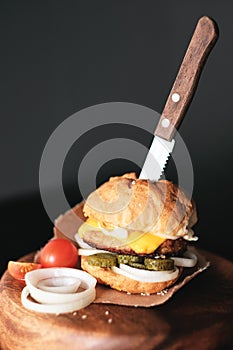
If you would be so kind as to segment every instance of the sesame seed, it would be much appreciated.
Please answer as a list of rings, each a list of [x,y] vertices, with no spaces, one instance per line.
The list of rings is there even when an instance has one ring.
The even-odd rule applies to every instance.
[[[150,296],[150,293],[143,293],[142,291],[141,295],[144,296]]]
[[[113,319],[112,321],[112,318],[109,318],[108,321],[108,323],[112,323]]]
[[[107,309],[105,312],[105,315],[109,315],[109,311]]]
[[[81,316],[82,319],[86,319],[87,318],[87,314],[86,316],[85,314]]]
[[[73,316],[76,316],[77,314],[76,310],[74,313],[73,311]]]
[[[166,293],[167,295],[168,289],[165,289],[161,291],[156,293],[158,295],[164,296]]]

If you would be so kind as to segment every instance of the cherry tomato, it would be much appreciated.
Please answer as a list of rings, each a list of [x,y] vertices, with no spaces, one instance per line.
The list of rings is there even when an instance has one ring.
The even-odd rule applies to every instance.
[[[25,280],[25,274],[30,271],[41,268],[42,266],[41,264],[37,263],[26,262],[16,261],[9,261],[8,264],[8,271],[11,276],[18,280]]]
[[[42,265],[42,267],[75,267],[77,263],[78,257],[78,251],[76,247],[68,240],[63,238],[58,238],[50,241],[42,248],[40,258],[40,262]]]

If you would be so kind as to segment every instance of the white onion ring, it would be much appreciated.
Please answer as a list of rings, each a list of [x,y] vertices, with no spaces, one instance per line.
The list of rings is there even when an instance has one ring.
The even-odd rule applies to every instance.
[[[80,247],[86,249],[92,249],[92,247],[86,243],[84,241],[79,235],[77,232],[74,236],[75,239],[79,246]]]
[[[91,289],[91,293],[84,298],[80,299],[74,301],[69,303],[51,304],[40,304],[36,302],[31,300],[28,298],[30,293],[27,285],[22,291],[21,296],[21,301],[24,307],[30,310],[38,312],[54,314],[59,314],[73,312],[81,309],[87,306],[95,300],[96,296],[96,292],[95,288]]]
[[[181,237],[179,236],[171,235],[163,233],[157,232],[153,232],[154,235],[162,238],[167,239],[175,240]]]
[[[115,255],[115,253],[111,253],[111,252],[105,250],[95,249],[96,248],[90,249],[83,249],[82,248],[78,249],[78,251],[79,255],[84,256],[88,256],[101,253],[108,253],[114,255]]]
[[[101,231],[106,235],[108,236],[112,236],[117,238],[120,239],[126,239],[128,236],[128,231],[125,229],[120,227],[116,227],[112,230],[108,231],[110,230],[104,229],[104,228],[100,226]]]
[[[25,274],[25,281],[31,295],[37,302],[45,304],[54,304],[75,302],[90,295],[93,289],[95,288],[97,280],[92,276],[86,272],[81,270],[70,268],[44,268],[31,271]],[[66,276],[79,278],[81,281],[81,288],[85,289],[82,291],[78,291],[75,293],[55,293],[42,290],[36,287],[39,281],[48,278],[57,277],[61,276]]]
[[[176,266],[175,269],[171,271],[152,271],[141,269],[135,268],[128,265],[123,264],[119,264],[119,268],[115,266],[111,268],[113,272],[117,273],[129,278],[142,282],[164,282],[175,279],[178,275],[179,274],[179,270]]]
[[[189,251],[187,251],[182,255],[185,257],[171,257],[171,259],[173,259],[176,266],[188,267],[192,267],[196,265],[197,261],[198,260],[196,255],[193,253]]]
[[[59,293],[75,293],[78,289],[80,287],[81,281],[79,278],[70,277],[64,276],[60,276],[62,277],[53,277],[44,279],[39,281],[37,285],[38,288],[45,291]]]

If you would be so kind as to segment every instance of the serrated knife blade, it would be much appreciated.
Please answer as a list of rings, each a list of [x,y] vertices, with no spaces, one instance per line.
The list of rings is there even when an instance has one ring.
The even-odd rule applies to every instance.
[[[153,140],[148,153],[142,169],[139,178],[149,179],[154,182],[159,180],[163,172],[170,155],[173,150],[175,144],[175,140],[174,139],[171,141],[167,141],[157,136],[156,135],[153,139]]]
[[[143,179],[148,179],[152,181],[158,181],[162,175],[166,166],[168,160],[173,150],[175,143],[175,139],[173,138],[182,121],[195,93],[200,76],[207,58],[218,38],[218,27],[214,20],[207,16],[203,16],[198,21],[192,37],[171,90],[168,97],[154,134],[154,137],[140,173],[139,178]]]

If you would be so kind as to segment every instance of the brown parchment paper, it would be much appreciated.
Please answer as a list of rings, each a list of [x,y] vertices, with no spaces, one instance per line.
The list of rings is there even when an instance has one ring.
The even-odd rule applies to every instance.
[[[182,273],[177,282],[169,288],[157,294],[146,295],[134,294],[128,294],[124,292],[120,292],[103,285],[97,284],[97,296],[94,303],[99,303],[121,305],[139,307],[151,307],[165,303],[168,300],[181,288],[199,274],[205,270],[210,266],[210,262],[206,260],[204,256],[193,246],[190,243],[190,245],[188,249],[198,256],[198,260],[196,266],[192,268],[184,268]],[[83,206],[84,202],[78,204],[73,208],[57,218],[53,229],[55,238],[63,237],[67,237],[73,241],[76,245],[74,236],[77,231],[79,226],[86,219],[83,215]]]
[[[178,281],[174,285],[169,288],[162,291],[156,294],[145,295],[143,294],[129,294],[125,292],[121,292],[114,290],[109,287],[98,284],[96,289],[97,295],[94,303],[112,304],[119,305],[138,307],[151,307],[163,304],[173,296],[175,292],[176,292],[195,277],[199,274],[204,271],[210,266],[210,262],[206,260],[204,256],[199,253],[197,249],[193,247],[189,247],[189,250],[193,253],[197,255],[198,259],[197,264],[192,268],[184,268],[182,273]]]

